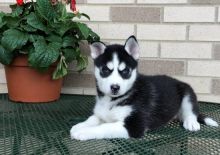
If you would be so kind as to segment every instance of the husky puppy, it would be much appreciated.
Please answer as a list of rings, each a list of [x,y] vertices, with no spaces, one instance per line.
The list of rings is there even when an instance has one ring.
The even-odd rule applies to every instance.
[[[83,140],[109,138],[127,138],[131,137],[138,138],[143,136],[145,131],[155,129],[164,125],[176,118],[183,122],[183,127],[187,130],[192,131],[196,131],[200,130],[200,123],[212,126],[218,126],[217,122],[208,117],[200,115],[196,95],[191,87],[185,83],[164,75],[158,76],[146,76],[138,73],[139,46],[135,37],[131,36],[126,40],[125,45],[108,45],[108,46],[101,42],[96,42],[90,45],[91,52],[91,56],[94,60],[95,70],[95,75],[97,86],[97,92],[96,103],[93,111],[93,115],[83,122],[73,126],[70,132],[72,139]]]

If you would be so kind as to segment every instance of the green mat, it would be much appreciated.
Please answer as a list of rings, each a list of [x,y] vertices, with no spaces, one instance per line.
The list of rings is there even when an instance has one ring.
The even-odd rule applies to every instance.
[[[25,104],[9,102],[7,94],[2,94],[0,97],[0,155],[36,154],[37,155],[46,154],[56,155],[54,154],[63,155],[69,154],[80,155],[86,155],[101,154],[105,155],[110,154],[137,155],[141,154],[145,155],[149,154],[158,155],[166,155],[191,154],[206,155],[210,154],[215,155],[220,155],[220,127],[218,128],[210,127],[202,125],[200,131],[194,133],[184,130],[179,122],[173,122],[154,131],[146,132],[144,138],[140,139],[122,139],[100,140],[79,141],[70,139],[69,131],[71,126],[86,119],[91,113],[94,102],[94,96],[66,95],[62,95],[60,100],[56,102],[44,104]],[[220,123],[220,104],[200,103],[200,108],[202,112],[212,117]]]

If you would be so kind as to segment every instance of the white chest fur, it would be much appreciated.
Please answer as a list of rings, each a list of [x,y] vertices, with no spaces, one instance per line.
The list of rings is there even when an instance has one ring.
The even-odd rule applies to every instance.
[[[118,106],[116,105],[118,101],[111,101],[111,98],[106,96],[103,97],[99,98],[96,99],[96,104],[94,110],[94,114],[98,117],[105,122],[106,122],[110,123],[108,122],[124,121],[125,118],[129,116],[132,110],[132,107],[130,106]]]

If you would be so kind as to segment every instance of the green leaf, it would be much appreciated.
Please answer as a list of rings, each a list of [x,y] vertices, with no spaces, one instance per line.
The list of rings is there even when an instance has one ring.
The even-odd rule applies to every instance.
[[[81,23],[77,23],[77,25],[79,32],[81,35],[83,39],[87,39],[89,35],[90,30],[87,26],[86,24]]]
[[[5,14],[2,12],[0,12],[0,28],[2,28],[6,23],[7,22],[3,21],[3,18]]]
[[[5,65],[9,65],[13,59],[13,53],[6,51],[0,44],[0,62]]]
[[[69,12],[67,12],[66,15],[65,19],[66,18],[67,19],[71,19],[77,16],[73,13]]]
[[[58,9],[61,14],[60,20],[63,21],[64,21],[67,16],[67,13],[66,6],[61,3],[58,3],[57,8],[58,6]]]
[[[70,30],[74,28],[78,28],[77,27],[76,23],[75,23],[71,21],[70,22],[62,23],[63,24],[58,24],[56,25],[57,29],[57,33],[61,36],[62,36],[69,30]]]
[[[37,52],[45,52],[47,47],[47,45],[45,39],[43,37],[39,38],[34,44],[35,50]]]
[[[33,26],[22,24],[20,25],[25,31],[30,32],[36,32],[37,30],[38,29],[31,27]]]
[[[13,28],[18,27],[20,20],[18,17],[14,17],[6,15],[6,16],[3,17],[3,19],[6,23],[6,24],[9,28]]]
[[[57,15],[50,1],[51,0],[37,0],[37,10],[41,15],[42,16],[46,19],[46,20],[51,21],[53,22],[54,20],[57,16]]]
[[[55,71],[53,73],[53,77],[51,78],[55,79],[58,79],[64,77],[67,73],[67,66],[65,60],[65,58],[61,57],[60,61],[57,66]]]
[[[13,17],[18,17],[22,14],[24,6],[23,8],[23,6],[19,6],[17,5],[12,11],[12,13],[11,13]]]
[[[53,34],[49,35],[46,39],[47,41],[60,43],[61,45],[62,41],[62,38],[60,36]]]
[[[47,28],[46,27],[36,15],[36,14],[32,12],[31,14],[27,16],[27,23],[31,26],[35,28],[43,31],[47,31]]]
[[[89,21],[90,19],[90,18],[87,14],[83,13],[81,13],[81,16],[83,16],[87,18]]]
[[[86,56],[80,55],[77,59],[77,70],[80,71],[84,70],[86,68],[88,64],[88,58]]]
[[[56,43],[51,43],[47,45],[45,40],[44,39],[40,39],[35,42],[34,44],[35,52],[31,53],[30,52],[29,58],[29,62],[31,65],[32,66],[36,68],[46,68],[48,67],[58,59],[59,55],[59,50],[60,46]]]
[[[76,59],[79,55],[80,53],[76,51],[78,50],[72,49],[64,49],[63,52],[65,59],[66,62],[69,63]]]
[[[77,42],[77,39],[72,36],[65,36],[63,39],[62,47],[66,48],[67,47],[75,47],[75,42]]]
[[[13,5],[9,5],[12,11],[16,9],[17,5],[18,4],[11,4]]]
[[[9,51],[13,51],[15,49],[19,49],[24,45],[27,43],[28,39],[28,34],[25,33],[15,29],[9,29],[3,33],[3,36],[1,42],[2,46]]]
[[[40,35],[34,34],[30,34],[29,37],[29,41],[31,42],[35,42],[40,39],[42,39],[44,38]]]
[[[90,29],[90,33],[88,38],[87,39],[88,42],[90,43],[100,41],[100,37],[94,32]]]

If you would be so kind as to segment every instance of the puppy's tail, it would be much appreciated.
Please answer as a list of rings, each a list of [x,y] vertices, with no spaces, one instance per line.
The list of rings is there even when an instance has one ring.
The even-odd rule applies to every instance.
[[[202,114],[199,114],[197,119],[199,123],[204,124],[209,126],[218,127],[219,126],[218,123],[211,118],[206,116]]]

